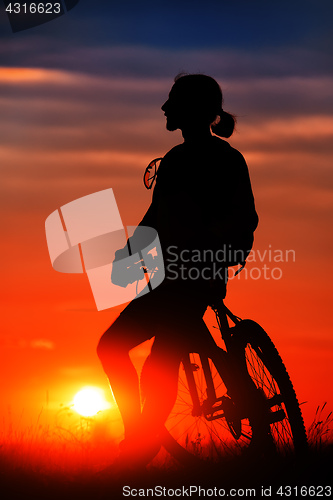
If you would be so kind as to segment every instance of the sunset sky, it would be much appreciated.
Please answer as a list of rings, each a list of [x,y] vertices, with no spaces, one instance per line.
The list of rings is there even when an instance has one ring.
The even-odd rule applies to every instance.
[[[38,27],[13,34],[3,8],[0,14],[0,129],[1,173],[0,194],[1,216],[1,306],[0,357],[1,383],[0,417],[21,422],[33,422],[40,411],[55,412],[70,402],[77,391],[85,385],[95,385],[107,390],[107,383],[96,355],[96,346],[100,337],[119,312],[120,308],[97,311],[86,275],[59,274],[52,269],[46,244],[44,225],[49,214],[66,203],[99,190],[113,188],[123,222],[129,225],[138,224],[150,202],[151,195],[142,185],[143,170],[152,158],[163,155],[182,139],[179,132],[167,132],[161,106],[166,99],[174,78],[180,72],[202,72],[217,78],[224,92],[224,109],[238,116],[237,130],[229,142],[244,154],[249,167],[260,221],[255,237],[255,262],[248,262],[246,271],[230,282],[226,303],[238,316],[255,319],[268,331],[285,361],[303,408],[307,424],[311,422],[316,406],[325,402],[333,409],[332,381],[333,347],[331,319],[332,302],[333,110],[332,1],[267,2],[258,0],[230,2],[219,0],[193,1],[82,1],[63,17]],[[282,268],[282,279],[249,278],[251,268],[263,268]],[[285,255],[287,250],[295,250],[295,261],[269,262],[268,250]],[[202,182],[209,182],[209,177],[203,166]],[[139,350],[136,361],[143,359]]]

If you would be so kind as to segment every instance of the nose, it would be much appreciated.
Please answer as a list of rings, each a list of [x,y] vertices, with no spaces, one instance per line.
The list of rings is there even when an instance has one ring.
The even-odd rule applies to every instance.
[[[166,110],[168,106],[168,100],[166,101],[165,102],[161,107],[161,110],[164,112],[166,112]]]

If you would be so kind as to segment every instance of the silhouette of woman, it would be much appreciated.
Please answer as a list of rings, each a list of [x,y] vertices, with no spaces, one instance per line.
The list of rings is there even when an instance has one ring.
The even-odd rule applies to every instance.
[[[176,398],[179,365],[190,341],[192,349],[196,338],[204,338],[207,344],[213,340],[202,318],[211,298],[212,283],[218,287],[221,298],[225,298],[227,277],[226,269],[233,259],[221,259],[221,248],[252,248],[253,233],[258,223],[247,165],[242,155],[220,137],[231,137],[235,123],[234,117],[222,109],[223,97],[219,84],[208,75],[178,75],[162,110],[166,117],[166,128],[170,131],[181,130],[185,142],[171,149],[161,161],[151,204],[140,225],[154,227],[158,232],[163,252],[166,274],[165,280],[158,288],[130,303],[100,339],[97,351],[109,381],[123,419],[125,435],[120,454],[126,464],[147,463],[158,450],[158,434],[172,408]],[[154,336],[151,352],[144,366],[140,382],[129,355],[131,349]]]

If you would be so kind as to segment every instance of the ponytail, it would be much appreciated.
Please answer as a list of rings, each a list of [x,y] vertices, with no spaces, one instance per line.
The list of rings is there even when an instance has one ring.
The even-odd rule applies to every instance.
[[[214,122],[212,125],[212,132],[220,137],[229,138],[232,134],[235,128],[236,122],[236,117],[233,115],[225,111],[221,107],[221,111],[218,114],[219,120]]]

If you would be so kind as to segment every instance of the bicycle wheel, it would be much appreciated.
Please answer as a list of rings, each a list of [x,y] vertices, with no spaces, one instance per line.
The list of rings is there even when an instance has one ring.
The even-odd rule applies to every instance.
[[[184,371],[180,371],[178,396],[175,406],[166,423],[166,428],[163,435],[163,443],[168,451],[177,459],[184,463],[192,459],[217,462],[223,458],[240,455],[247,449],[256,454],[272,454],[273,450],[282,454],[305,451],[307,444],[307,437],[301,412],[294,389],[284,365],[274,345],[264,330],[252,320],[243,320],[232,329],[237,361],[243,368],[238,370],[235,365],[228,368],[228,378],[233,377],[239,385],[238,391],[233,383],[232,398],[222,378],[226,373],[225,360],[218,355],[219,348],[210,356],[209,364],[216,393],[216,401],[213,405],[213,415],[205,410],[207,399],[207,386],[199,355],[191,354],[191,363],[193,367],[196,389],[199,396],[201,412],[193,411],[193,403]],[[251,394],[248,400],[248,410],[241,404],[246,392]]]
[[[256,386],[266,400],[270,427],[270,432],[276,448],[279,453],[286,454],[292,452],[303,452],[307,447],[307,437],[302,415],[295,391],[285,366],[275,346],[267,334],[258,324],[251,320],[242,320],[235,328],[242,341],[248,373]]]
[[[199,399],[199,404],[195,410],[189,386],[189,381],[183,366],[180,367],[177,399],[173,409],[165,425],[162,437],[163,444],[168,451],[178,460],[185,463],[192,461],[218,462],[223,458],[237,455],[241,455],[243,449],[248,447],[252,438],[252,429],[250,420],[246,418],[241,419],[234,400],[229,397],[226,385],[223,380],[223,376],[225,360],[223,358],[224,351],[217,347],[208,356],[201,356],[197,353],[190,353],[190,362],[196,389]],[[205,372],[202,363],[208,363],[216,395],[215,401],[209,401]]]

